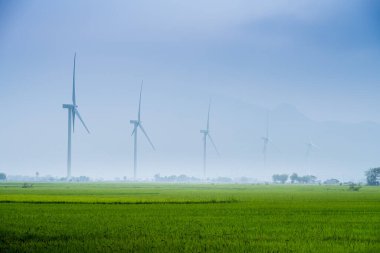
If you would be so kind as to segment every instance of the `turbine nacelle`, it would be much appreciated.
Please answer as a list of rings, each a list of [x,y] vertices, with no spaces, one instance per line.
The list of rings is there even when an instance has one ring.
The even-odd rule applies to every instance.
[[[206,134],[206,135],[210,132],[207,130],[200,130],[200,133]]]
[[[132,124],[139,125],[141,122],[142,121],[134,120],[130,120],[130,124]]]
[[[64,108],[73,109],[74,108],[78,108],[78,106],[77,105],[69,104],[63,104],[62,107]]]
[[[309,142],[305,144],[308,146],[306,147],[310,148],[314,148],[318,149],[318,146],[316,145],[312,142]]]

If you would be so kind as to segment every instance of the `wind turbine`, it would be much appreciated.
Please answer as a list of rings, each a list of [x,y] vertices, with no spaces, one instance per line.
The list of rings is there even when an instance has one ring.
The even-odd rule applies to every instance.
[[[264,158],[264,167],[266,167],[267,159],[267,153],[269,144],[272,144],[273,147],[275,147],[269,136],[269,117],[267,114],[266,134],[265,136],[261,138],[263,141],[263,150],[262,150]]]
[[[90,133],[79,112],[77,108],[78,108],[76,101],[75,82],[75,78],[76,58],[76,52],[74,56],[73,78],[72,102],[72,104],[63,104],[63,108],[68,109],[68,145],[67,166],[67,179],[68,181],[71,177],[71,132],[74,132],[75,126],[75,116],[77,116],[88,133]]]
[[[305,169],[311,170],[309,169],[311,169],[310,162],[310,156],[313,150],[315,149],[319,149],[320,148],[316,145],[315,145],[310,139],[308,143],[306,143],[306,152],[305,156],[306,160],[306,167],[309,167]]]
[[[203,135],[203,170],[204,178],[206,178],[206,168],[207,144],[207,137],[208,137],[214,148],[217,154],[220,155],[216,146],[210,134],[209,122],[210,114],[211,100],[209,103],[207,119],[207,123],[206,130],[200,130],[200,134],[201,132]]]
[[[134,128],[131,135],[134,135],[134,179],[136,179],[137,165],[137,139],[138,129],[140,129],[143,133],[153,149],[154,151],[155,149],[155,148],[149,137],[146,132],[142,125],[141,118],[141,97],[143,84],[143,80],[141,83],[139,102],[138,113],[138,115],[137,120],[130,120],[130,123],[134,125]]]
[[[264,137],[262,137],[263,143],[263,152],[262,150],[264,157],[264,166],[266,166],[267,152],[267,148],[269,141],[268,129],[267,127],[266,136]]]
[[[308,158],[314,149],[318,149],[320,148],[316,145],[310,140],[307,144],[306,142],[306,158]]]

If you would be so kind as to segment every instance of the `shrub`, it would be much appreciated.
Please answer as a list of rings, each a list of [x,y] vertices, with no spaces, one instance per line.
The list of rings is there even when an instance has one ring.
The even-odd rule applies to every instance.
[[[22,183],[24,184],[20,187],[25,188],[30,188],[34,185],[33,184],[29,183]]]
[[[349,190],[352,191],[359,191],[361,187],[361,185],[359,184],[358,184],[353,183],[349,184]]]

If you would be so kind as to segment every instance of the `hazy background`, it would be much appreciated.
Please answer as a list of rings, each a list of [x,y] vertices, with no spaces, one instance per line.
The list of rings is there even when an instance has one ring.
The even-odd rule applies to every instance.
[[[152,177],[156,172],[162,175],[185,174],[198,177],[202,175],[202,136],[198,131],[205,127],[208,99],[212,96],[211,133],[221,153],[220,159],[209,146],[208,176],[247,176],[268,181],[273,173],[287,172],[310,173],[322,178],[335,177],[346,180],[356,180],[364,178],[363,170],[379,165],[380,135],[380,28],[380,2],[375,0],[298,0],[258,1],[246,0],[226,1],[222,0],[202,1],[96,1],[0,0],[0,170],[10,174],[34,175],[37,170],[42,175],[66,176],[67,110],[62,109],[62,103],[71,103],[71,94],[73,54],[77,51],[77,100],[81,114],[92,132],[89,136],[78,123],[73,139],[73,175],[110,178],[133,175],[133,142],[129,120],[136,118],[139,87],[142,78],[145,83],[142,102],[142,118],[144,126],[158,150],[154,153],[145,139],[139,139],[139,177]],[[267,167],[263,167],[262,142],[260,137],[265,135],[267,110],[270,114],[270,136],[277,148],[269,146]],[[306,160],[306,144],[310,139],[320,147]]]

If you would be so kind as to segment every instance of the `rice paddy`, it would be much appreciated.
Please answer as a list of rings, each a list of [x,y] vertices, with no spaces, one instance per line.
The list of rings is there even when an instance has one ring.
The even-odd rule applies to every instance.
[[[347,186],[265,185],[158,184],[64,183],[36,183],[30,188],[21,188],[22,183],[0,183],[0,252],[380,252],[380,187],[364,187],[357,192],[349,191]]]

